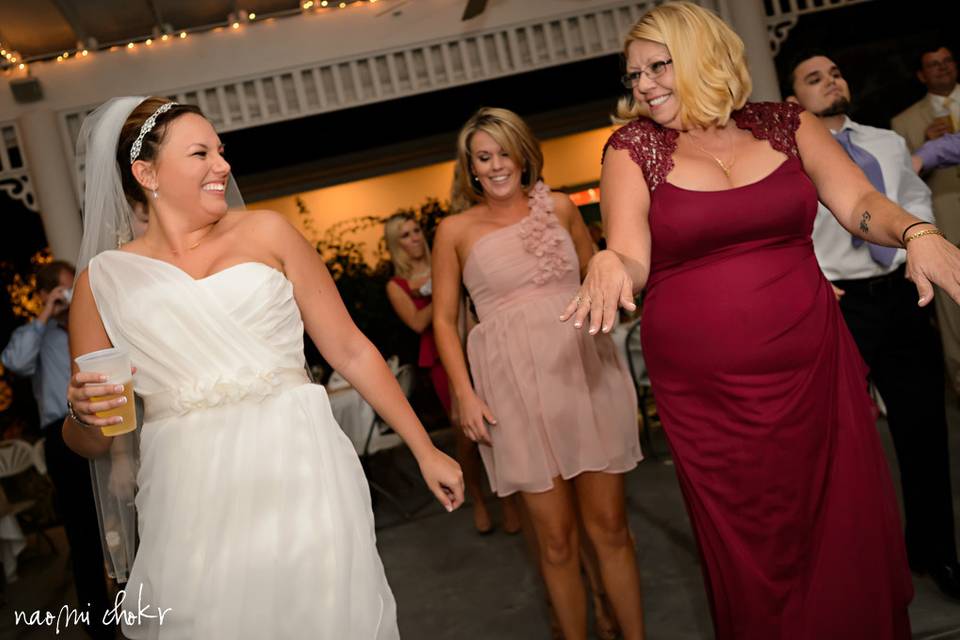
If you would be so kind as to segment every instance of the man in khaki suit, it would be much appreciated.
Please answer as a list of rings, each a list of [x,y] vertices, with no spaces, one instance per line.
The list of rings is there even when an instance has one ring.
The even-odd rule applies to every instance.
[[[957,83],[957,67],[951,51],[943,46],[937,45],[922,52],[919,59],[918,79],[927,87],[928,94],[904,111],[893,118],[891,127],[905,139],[912,153],[926,142],[960,129],[960,87]],[[960,245],[960,168],[954,166],[931,171],[925,177],[933,195],[933,210],[937,225],[951,242]],[[935,299],[948,376],[955,390],[960,394],[960,306],[939,290]]]

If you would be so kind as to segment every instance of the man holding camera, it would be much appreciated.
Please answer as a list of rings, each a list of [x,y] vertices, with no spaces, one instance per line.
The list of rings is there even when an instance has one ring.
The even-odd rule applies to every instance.
[[[114,638],[115,626],[102,624],[104,611],[109,610],[102,549],[88,461],[69,450],[62,439],[62,425],[68,412],[66,393],[72,371],[68,338],[69,308],[75,274],[74,266],[66,262],[54,261],[40,267],[36,275],[37,289],[44,306],[37,318],[15,330],[0,357],[4,366],[17,375],[30,377],[39,412],[47,469],[56,491],[57,509],[70,546],[79,611],[90,613],[90,626],[86,629],[92,638]]]

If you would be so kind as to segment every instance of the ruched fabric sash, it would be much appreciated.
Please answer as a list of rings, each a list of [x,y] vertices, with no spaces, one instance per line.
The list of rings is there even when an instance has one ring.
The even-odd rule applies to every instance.
[[[148,422],[160,420],[194,411],[226,405],[248,400],[261,400],[267,397],[310,382],[304,369],[277,369],[272,371],[262,372],[241,371],[235,376],[222,375],[144,397],[144,422]]]

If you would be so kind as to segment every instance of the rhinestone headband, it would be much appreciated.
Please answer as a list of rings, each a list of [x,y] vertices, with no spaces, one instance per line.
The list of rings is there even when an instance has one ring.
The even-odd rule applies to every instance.
[[[150,133],[156,124],[157,118],[179,104],[175,102],[167,102],[160,106],[142,125],[138,136],[131,147],[130,156],[130,163],[133,164],[139,156],[141,151],[143,141],[146,135]]]

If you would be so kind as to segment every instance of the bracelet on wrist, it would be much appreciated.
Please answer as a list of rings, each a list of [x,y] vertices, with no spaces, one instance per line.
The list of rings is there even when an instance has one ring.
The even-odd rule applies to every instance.
[[[933,224],[928,222],[922,221],[917,221],[905,227],[901,235],[901,240],[903,245],[905,246],[907,233],[912,228],[920,225],[929,224]]]
[[[904,248],[908,245],[910,241],[924,236],[933,235],[944,237],[944,235],[939,229],[933,228],[919,231],[911,235],[906,237],[904,241]]]
[[[91,427],[96,426],[81,419],[76,412],[71,401],[68,401],[67,405],[68,407],[68,417],[77,424],[86,427]]]

